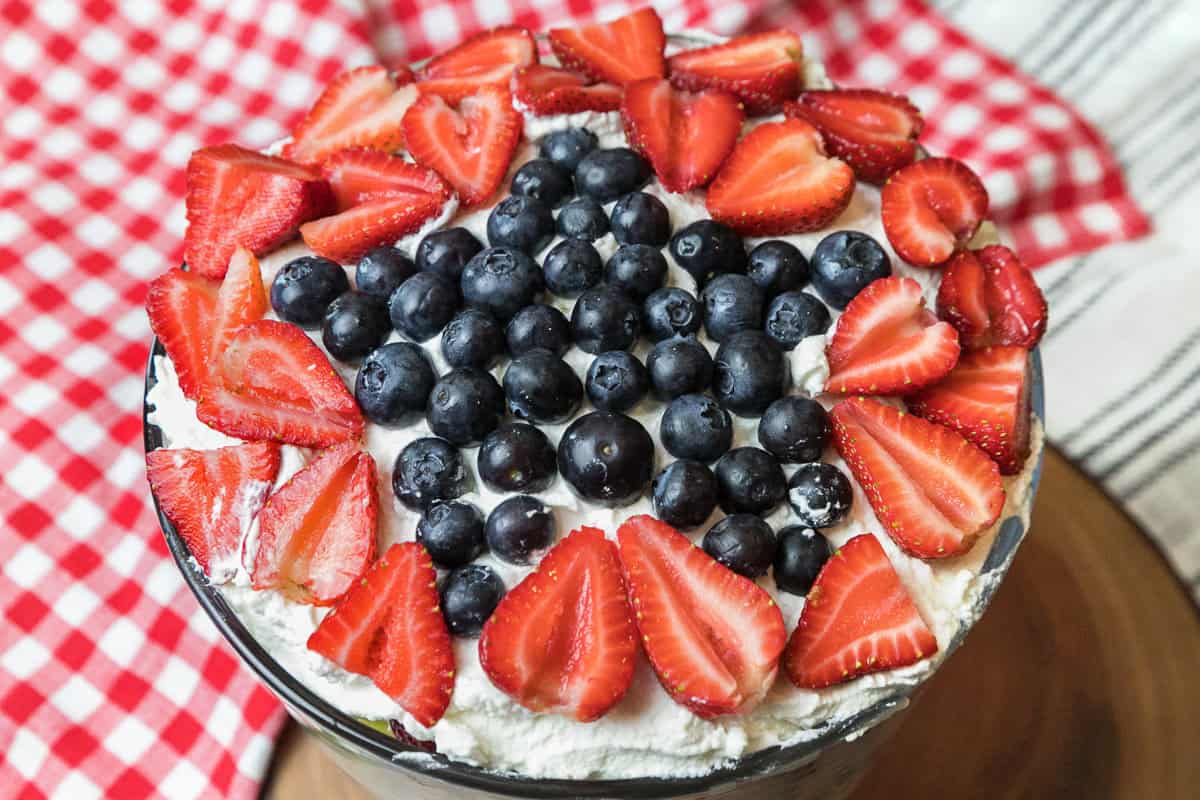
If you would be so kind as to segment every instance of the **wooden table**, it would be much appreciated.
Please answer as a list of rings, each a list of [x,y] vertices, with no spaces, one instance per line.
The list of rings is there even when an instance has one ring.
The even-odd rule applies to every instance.
[[[1197,797],[1200,777],[1200,615],[1150,542],[1129,518],[1058,453],[1049,451],[1031,530],[992,606],[958,653],[932,678],[921,698],[858,791],[855,798],[1031,798],[1070,797],[1172,800]],[[292,726],[284,737],[264,793],[266,798],[366,800],[366,795],[325,757],[317,744]]]

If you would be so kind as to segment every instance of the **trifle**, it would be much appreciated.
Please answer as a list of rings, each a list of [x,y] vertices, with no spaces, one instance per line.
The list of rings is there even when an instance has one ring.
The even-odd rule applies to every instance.
[[[399,737],[412,763],[459,764],[525,779],[693,778],[718,774],[759,751],[809,741],[928,677],[978,615],[999,574],[984,565],[1003,520],[1027,521],[1042,429],[1030,412],[1031,354],[1045,328],[1046,306],[1030,274],[986,222],[987,193],[967,165],[920,151],[921,115],[904,97],[878,90],[835,88],[791,32],[779,30],[722,40],[693,31],[668,38],[651,8],[609,22],[548,32],[543,42],[516,26],[484,32],[412,71],[364,67],[335,78],[287,140],[263,154],[231,144],[197,150],[188,167],[186,263],[152,282],[146,308],[165,354],[154,357],[148,419],[164,445],[146,458],[154,497],[191,554],[187,568],[217,590],[252,637],[292,679],[342,713]]]

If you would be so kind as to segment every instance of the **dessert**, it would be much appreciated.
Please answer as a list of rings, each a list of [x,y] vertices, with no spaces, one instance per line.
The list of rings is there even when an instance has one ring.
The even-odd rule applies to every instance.
[[[257,155],[229,145],[198,151],[189,170],[189,270],[171,269],[151,285],[147,312],[167,355],[155,357],[156,384],[146,398],[167,447],[148,456],[156,497],[205,572],[258,641],[307,688],[349,714],[391,724],[401,739],[450,759],[534,777],[599,778],[702,775],[761,748],[804,740],[933,672],[954,636],[974,622],[984,556],[999,521],[1024,509],[1042,432],[1029,413],[1029,354],[1045,327],[1045,303],[1014,253],[994,242],[981,183],[959,161],[919,157],[920,117],[908,101],[883,92],[835,89],[786,30],[685,47],[666,39],[656,13],[647,8],[614,22],[551,32],[547,54],[524,29],[508,27],[478,35],[414,72],[361,68],[334,80],[277,155]]]

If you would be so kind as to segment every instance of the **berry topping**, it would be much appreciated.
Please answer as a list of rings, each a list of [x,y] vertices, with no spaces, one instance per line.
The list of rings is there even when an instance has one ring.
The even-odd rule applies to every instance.
[[[604,265],[598,253],[592,245],[582,239],[566,239],[553,247],[543,259],[543,275],[546,286],[553,293],[561,297],[576,297],[601,282],[604,271]],[[588,199],[581,199],[568,204],[559,215],[560,223],[575,203],[596,203]]]
[[[557,526],[552,509],[536,498],[528,495],[516,495],[505,500],[495,507],[489,515],[485,525],[485,534],[489,549],[499,558],[506,562],[519,565],[529,565],[539,560],[542,554],[553,542]]]
[[[549,133],[542,141],[539,147],[539,154],[573,175],[581,159],[597,147],[598,141],[596,134],[585,128],[568,128]]]
[[[588,398],[597,409],[606,411],[625,412],[637,405],[649,390],[650,377],[646,368],[638,358],[627,351],[617,350],[599,354],[592,361],[586,374],[585,387]]]
[[[727,225],[710,219],[693,222],[675,234],[670,243],[670,251],[675,262],[695,279],[697,288],[701,288],[714,276],[724,273],[746,273],[747,257],[741,236]]]
[[[617,148],[591,151],[580,160],[575,171],[575,186],[579,194],[589,197],[601,203],[607,203],[639,189],[648,182],[653,173],[648,162],[633,150],[621,147]]]
[[[416,540],[424,546],[436,564],[443,567],[457,567],[468,563],[480,554],[485,546],[483,517],[475,507],[469,504],[455,501],[433,503],[426,509],[416,527]]]
[[[781,293],[800,289],[809,281],[810,265],[799,249],[790,243],[782,240],[768,240],[756,246],[749,254],[746,271],[747,275],[762,289],[768,298],[772,298]]]
[[[698,49],[686,50],[671,57],[668,62],[672,84],[693,91],[705,88],[714,88],[732,93],[745,105],[747,112],[753,115],[762,115],[777,111],[784,101],[794,98],[801,87],[802,42],[792,31],[779,29],[761,33],[738,36],[720,44]]]
[[[715,461],[732,446],[733,425],[730,415],[713,399],[703,394],[691,394],[677,397],[668,404],[660,423],[660,438],[666,451],[677,458],[700,461],[707,464]]]
[[[759,422],[757,434],[760,444],[783,463],[800,463],[818,461],[829,440],[831,429],[827,412],[819,403],[808,398],[795,395],[788,395],[775,401],[767,408]]]
[[[210,362],[226,350],[236,333],[244,326],[263,318],[268,308],[267,298],[258,261],[249,251],[239,246],[232,257],[225,277],[217,293],[216,307],[211,329],[206,327],[199,330],[211,331],[212,341],[208,357]]]
[[[461,305],[458,287],[449,279],[436,272],[418,272],[407,280],[392,294],[388,306],[391,323],[399,333],[416,342],[424,342],[436,335],[447,325]]]
[[[488,565],[472,564],[451,570],[443,581],[440,591],[442,612],[450,633],[455,636],[473,638],[479,636],[482,629],[505,594],[505,587],[498,575]]]
[[[558,233],[565,238],[593,242],[608,233],[610,229],[609,220],[600,203],[590,197],[579,197],[570,201],[563,206],[556,219],[556,228]]]
[[[669,401],[682,395],[701,393],[709,387],[713,374],[713,361],[706,347],[693,337],[675,337],[660,342],[651,350],[646,365],[655,394],[660,400]]]
[[[634,419],[616,412],[596,411],[579,417],[566,428],[558,443],[558,466],[563,478],[584,498],[608,506],[624,506],[635,500],[650,484],[653,473],[654,443],[645,428]]]
[[[938,315],[957,328],[964,349],[971,350],[996,345],[1011,345],[1031,349],[1037,345],[1045,331],[1047,320],[1047,303],[1032,274],[1009,248],[999,245],[991,245],[978,250],[965,251],[954,256],[945,268],[937,299]]]
[[[386,301],[394,290],[417,271],[417,266],[400,251],[389,245],[383,245],[367,252],[358,262],[355,274],[355,287],[359,291],[374,295]]]
[[[498,426],[504,412],[504,392],[491,374],[481,369],[472,367],[458,367],[442,375],[429,396],[426,418],[432,432],[457,446],[473,446],[481,443],[484,437]]]
[[[387,152],[399,150],[403,144],[401,120],[416,94],[411,90],[397,90],[396,83],[383,66],[368,66],[347,71],[334,78],[293,132],[283,151],[284,156],[302,163],[318,163],[340,150],[352,147],[366,147]]]
[[[812,529],[801,526],[790,526],[779,531],[777,548],[773,568],[773,575],[777,588],[781,591],[803,596],[809,593],[821,569],[832,554],[832,548],[826,538]]]
[[[408,508],[423,511],[436,502],[452,500],[466,493],[469,487],[469,479],[458,450],[445,440],[434,437],[425,437],[413,441],[404,447],[398,455],[393,469],[392,482],[393,491],[397,499]]]
[[[484,86],[507,89],[515,70],[537,62],[537,47],[532,35],[527,29],[516,26],[503,26],[487,30],[470,37],[455,47],[429,60],[417,73],[418,87],[421,92],[441,95],[448,102],[455,103]]]
[[[665,205],[655,196],[642,192],[632,192],[618,199],[613,208],[611,215],[611,226],[615,239],[623,245],[648,245],[654,247],[655,251],[667,244],[671,234],[669,213]]]
[[[497,321],[487,312],[472,308],[468,308],[458,313],[444,328],[441,337],[441,354],[451,367],[475,367],[488,370],[495,363],[504,350],[503,330]]]
[[[391,329],[387,305],[382,298],[363,292],[351,291],[339,296],[327,309],[322,330],[322,341],[327,352],[336,359],[345,362],[356,362],[384,342]]]
[[[699,303],[691,293],[678,287],[667,287],[654,290],[643,303],[643,322],[646,334],[655,342],[676,336],[685,336],[697,333],[702,325],[702,316]]]
[[[465,265],[460,281],[463,298],[467,306],[488,312],[500,322],[505,324],[521,309],[535,301],[543,289],[544,283],[542,272],[534,260],[523,251],[509,247],[490,247],[480,252]]]
[[[555,223],[549,207],[532,197],[515,194],[506,198],[494,207],[488,217],[486,229],[489,244],[493,247],[506,247],[532,254],[537,253],[554,237]]]
[[[272,308],[281,319],[312,330],[321,326],[329,306],[337,298],[349,290],[349,282],[344,268],[337,263],[328,259],[314,256],[304,256],[288,262],[277,272],[271,286],[270,297]]]
[[[608,284],[626,293],[633,300],[641,302],[651,293],[662,286],[668,274],[668,265],[660,249],[646,244],[625,244],[620,246],[610,258],[605,266],[605,277]],[[614,225],[618,209],[614,208]]]
[[[619,289],[609,286],[600,286],[586,291],[579,297],[572,310],[571,321],[572,336],[577,346],[586,353],[597,354],[611,350],[624,350],[632,346],[638,338],[641,326],[639,306]]]
[[[780,294],[772,300],[767,310],[764,329],[768,336],[782,349],[788,351],[793,350],[804,338],[825,334],[831,324],[831,316],[826,306],[814,296],[806,292],[798,291],[791,291]]]
[[[534,64],[517,69],[513,77],[513,93],[519,103],[537,115],[556,115],[590,111],[604,112],[617,110],[620,106],[623,92],[620,87],[611,83],[594,83],[584,74],[541,64]]]
[[[533,425],[521,422],[502,424],[484,438],[477,457],[477,468],[481,479],[492,489],[499,492],[518,492],[535,493],[544,491],[549,487],[556,473],[557,465],[555,448],[546,435]]]
[[[775,536],[770,526],[756,515],[747,513],[727,515],[706,532],[702,542],[703,550],[724,566],[740,575],[753,579],[764,575],[771,566],[774,559],[776,548]]]
[[[666,73],[663,52],[666,42],[661,20],[654,9],[647,7],[609,22],[599,23],[572,28],[555,28],[548,31],[551,49],[565,67],[586,73],[597,80],[622,85],[644,78],[661,77]]]
[[[583,393],[582,383],[573,369],[553,352],[543,349],[533,349],[511,361],[504,373],[503,386],[509,410],[514,416],[534,422],[551,424],[565,422],[577,411],[582,401]]]
[[[705,522],[715,509],[718,490],[717,479],[707,466],[697,461],[679,460],[670,464],[655,477],[652,486],[653,505],[656,516],[676,529],[694,528]]]
[[[152,330],[164,347],[177,375],[180,387],[186,397],[195,401],[200,397],[203,387],[210,382],[211,361],[215,355],[212,350],[213,342],[211,337],[216,315],[218,284],[197,274],[176,269],[170,269],[151,282],[147,295],[146,308]]]
[[[824,237],[813,252],[811,262],[813,286],[824,301],[836,309],[844,309],[866,286],[879,279],[892,276],[891,260],[881,245],[868,235],[857,231],[848,230],[835,232]]]
[[[796,102],[787,104],[785,111],[787,116],[806,120],[821,132],[828,152],[851,166],[859,180],[880,185],[897,170],[914,162],[917,150],[916,141],[924,125],[919,112],[906,97],[883,91],[864,89],[835,89],[803,92]]]
[[[416,266],[419,270],[438,273],[457,283],[460,279],[466,264],[483,249],[483,245],[467,228],[455,227],[435,231],[424,237],[418,247],[415,256]]]
[[[534,349],[545,349],[559,356],[564,355],[571,345],[569,322],[562,312],[552,306],[541,304],[532,304],[520,310],[509,322],[505,329],[505,337],[509,353],[516,358]]]
[[[848,478],[832,464],[818,462],[801,464],[790,478],[787,488],[787,498],[796,516],[804,526],[815,529],[830,527],[842,521],[850,510],[853,502],[853,490]]]
[[[573,187],[572,174],[548,159],[540,158],[528,161],[518,169],[511,182],[511,194],[533,198],[547,207],[555,208],[562,204],[572,193]]]
[[[948,158],[927,158],[900,169],[887,180],[881,192],[881,213],[884,230],[890,243],[899,256],[914,266],[934,267],[944,263],[973,238],[988,209],[988,194],[980,179],[962,162]]]
[[[738,416],[747,417],[760,416],[772,402],[784,394],[788,384],[788,371],[783,352],[774,341],[761,331],[747,330],[732,334],[722,342],[716,353],[713,387],[713,394],[722,406]]]
[[[413,415],[424,412],[430,392],[436,382],[436,375],[422,348],[410,342],[394,342],[383,345],[367,355],[358,371],[355,382],[355,398],[367,419],[377,424],[394,425],[405,421]]]
[[[711,339],[720,342],[739,331],[762,328],[765,297],[763,291],[749,276],[741,274],[723,274],[715,277],[706,284],[701,295],[705,330]]]
[[[754,447],[741,447],[730,450],[719,458],[714,468],[719,490],[719,502],[723,510],[729,514],[747,513],[764,515],[770,513],[784,500],[787,490],[787,480],[778,460],[768,452]]]

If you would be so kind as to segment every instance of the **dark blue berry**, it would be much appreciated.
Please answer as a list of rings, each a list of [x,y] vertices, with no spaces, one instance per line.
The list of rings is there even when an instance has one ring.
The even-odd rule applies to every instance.
[[[776,554],[776,542],[774,533],[768,524],[759,517],[750,513],[740,513],[727,516],[714,525],[704,536],[702,546],[706,553],[732,571],[747,578],[755,579],[765,574],[771,566]]]
[[[470,446],[480,443],[486,435],[497,427],[504,412],[504,393],[492,375],[484,370],[472,367],[459,367],[441,376],[430,393],[427,408],[427,421],[433,433],[459,446]]]
[[[681,529],[693,528],[705,522],[715,509],[718,489],[716,478],[708,466],[696,461],[680,460],[671,463],[655,477],[652,486],[653,505],[656,516],[673,527]]]
[[[558,445],[558,466],[563,477],[582,498],[609,506],[627,506],[643,493],[651,481],[654,461],[654,443],[646,429],[635,420],[620,413],[597,411],[580,416],[563,432]]]
[[[500,322],[506,323],[522,308],[535,301],[543,287],[542,272],[532,258],[522,251],[507,247],[493,247],[481,251],[468,262],[461,277],[461,286],[464,299],[468,306],[481,309],[490,313]]]
[[[812,528],[825,528],[836,524],[842,520],[851,509],[853,501],[853,490],[848,478],[836,467],[826,462],[801,464],[793,474],[787,486],[787,498],[794,512],[802,524]]]
[[[278,271],[272,283],[270,294],[272,308],[281,319],[312,330],[321,326],[328,306],[339,296],[350,289],[349,280],[343,267],[336,262],[316,256],[305,256],[289,262]]]
[[[415,259],[417,269],[439,273],[457,284],[467,262],[483,249],[483,244],[466,228],[457,227],[436,231],[427,235],[418,246]]]
[[[559,206],[572,192],[572,174],[548,159],[540,158],[530,160],[521,166],[513,177],[511,185],[511,194],[534,198],[550,209]]]
[[[366,418],[378,424],[394,425],[405,421],[408,416],[425,410],[430,392],[436,381],[436,375],[422,348],[410,342],[393,342],[380,347],[370,353],[359,368],[355,383],[355,397]]]
[[[682,395],[700,393],[707,389],[711,382],[713,374],[713,361],[706,347],[693,337],[677,337],[659,342],[652,350],[647,360],[647,367],[656,396],[661,400],[668,401]]]
[[[410,508],[423,511],[436,501],[452,500],[464,494],[469,489],[469,479],[458,450],[447,441],[434,437],[427,437],[412,441],[398,455],[393,469],[392,483],[394,494],[401,503]]]
[[[706,284],[701,295],[705,329],[711,339],[722,341],[736,332],[761,328],[765,303],[762,289],[747,276],[739,274],[723,274],[715,277]]]
[[[698,287],[703,287],[713,276],[724,273],[745,273],[747,264],[747,259],[742,238],[729,226],[713,220],[700,220],[689,225],[675,233],[670,242],[670,252],[676,263],[694,278]]]
[[[733,427],[730,415],[713,398],[700,394],[690,394],[678,397],[671,401],[664,413],[660,425],[660,438],[665,449],[676,458],[712,463],[732,447]]]
[[[833,233],[827,236],[818,244],[811,257],[812,283],[823,300],[834,308],[843,309],[862,289],[875,280],[892,274],[890,260],[886,252],[872,237],[860,232],[847,230]]]
[[[389,301],[389,311],[393,326],[403,335],[417,342],[423,342],[438,334],[451,319],[460,306],[459,290],[450,280],[439,274],[431,272],[418,272],[403,283],[392,295]]]
[[[606,351],[628,349],[637,340],[640,330],[640,314],[638,305],[621,290],[610,286],[600,286],[586,291],[576,301],[570,320],[573,339],[580,349],[591,354],[598,354]]]
[[[807,595],[824,565],[832,555],[833,549],[827,539],[812,529],[801,526],[787,526],[779,532],[773,572],[776,585],[782,591],[802,596]]]
[[[503,386],[509,411],[517,417],[539,423],[560,423],[571,417],[582,402],[583,388],[578,376],[568,364],[552,352],[542,349],[534,349],[512,360],[504,373]]]
[[[648,337],[655,341],[660,341],[678,335],[688,335],[696,333],[702,325],[702,315],[698,301],[692,294],[678,287],[665,287],[656,290],[647,297],[643,304],[643,328]]]
[[[738,416],[749,417],[761,415],[772,402],[784,394],[788,384],[787,366],[782,349],[762,331],[746,330],[731,335],[719,346],[715,358],[713,393],[720,404]]]
[[[758,245],[748,254],[747,273],[763,290],[767,298],[772,298],[781,293],[799,289],[807,283],[810,271],[808,262],[799,249],[790,243],[782,240],[768,240]]]
[[[425,511],[416,528],[416,540],[424,546],[436,564],[443,567],[455,567],[467,564],[483,551],[485,544],[483,531],[484,521],[478,509],[469,504],[456,501],[434,502]]]
[[[525,307],[510,320],[504,332],[509,353],[515,357],[537,348],[549,350],[560,356],[568,350],[571,342],[569,322],[562,312],[552,306],[541,304],[534,304]]]
[[[350,291],[340,296],[331,303],[327,310],[322,329],[322,342],[326,350],[336,359],[346,362],[356,362],[382,343],[386,338],[391,329],[387,305],[382,298],[362,292]]]
[[[505,588],[502,581],[490,567],[480,564],[471,564],[452,570],[445,578],[440,588],[440,604],[447,628],[453,635],[466,638],[473,638],[479,635],[483,627],[505,594]]]
[[[485,437],[477,455],[477,468],[482,481],[495,491],[538,493],[548,488],[556,473],[556,451],[549,439],[541,430],[527,423],[516,422],[503,424]]]
[[[380,297],[386,301],[394,290],[418,270],[413,262],[394,247],[385,245],[371,250],[360,259],[356,267],[355,284],[357,290]]]
[[[611,285],[622,290],[639,303],[655,290],[662,286],[668,271],[668,266],[664,256],[658,248],[643,244],[626,244],[619,247],[605,265],[605,280]]]
[[[526,495],[518,495],[507,499],[494,508],[488,517],[485,526],[485,535],[489,549],[500,559],[511,564],[526,565],[534,563],[542,553],[549,548],[555,537],[557,525],[552,510],[536,498]]]
[[[549,207],[534,198],[517,195],[512,195],[495,206],[489,216],[486,227],[488,242],[493,247],[510,247],[532,255],[537,253],[548,243],[555,233],[555,224]]]
[[[608,233],[610,229],[609,220],[601,204],[591,197],[582,197],[571,200],[561,208],[556,219],[556,229],[562,237],[584,240],[592,242]]]
[[[548,134],[542,141],[539,148],[540,155],[570,173],[574,172],[580,161],[597,147],[598,139],[594,133],[584,128],[569,128]]]
[[[619,148],[591,151],[580,160],[575,171],[575,186],[579,194],[589,196],[602,203],[607,203],[639,189],[650,180],[653,173],[649,163],[640,155],[630,148]]]
[[[599,354],[592,360],[586,375],[585,388],[589,399],[597,409],[609,411],[624,412],[634,407],[647,393],[650,383],[649,372],[639,359],[628,351],[618,350]]]
[[[617,200],[610,215],[610,223],[614,236],[619,243],[649,245],[657,249],[666,245],[671,235],[670,215],[666,207],[659,198],[644,192],[632,192]]]
[[[760,444],[784,463],[812,462],[819,460],[831,434],[831,426],[828,414],[820,404],[811,399],[795,395],[788,395],[773,402],[764,412],[758,427],[758,436]]]
[[[772,300],[766,314],[765,333],[785,350],[793,350],[804,338],[825,333],[831,324],[831,317],[827,308],[818,298],[808,293],[799,291],[783,292]]]
[[[592,245],[579,239],[565,239],[550,250],[543,260],[543,273],[546,286],[554,294],[563,297],[575,297],[600,283],[603,277],[604,267],[601,257]]]
[[[714,469],[719,485],[719,501],[722,508],[729,514],[743,513],[766,514],[772,511],[784,500],[787,493],[787,479],[777,459],[765,450],[752,447],[740,447],[729,451],[718,460]]]
[[[502,327],[488,312],[469,307],[455,315],[443,330],[441,338],[441,353],[451,367],[476,367],[485,369],[490,368],[504,351],[504,339]]]

